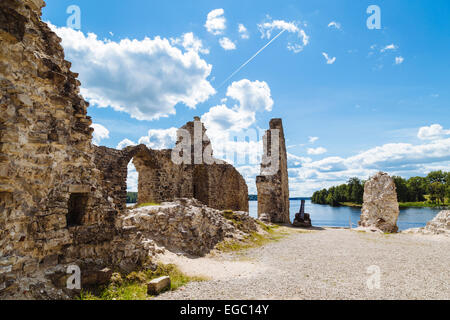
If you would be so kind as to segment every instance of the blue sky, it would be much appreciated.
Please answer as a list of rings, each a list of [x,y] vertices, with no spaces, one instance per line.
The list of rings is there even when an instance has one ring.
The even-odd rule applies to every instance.
[[[345,182],[351,175],[365,178],[379,170],[404,176],[423,175],[434,169],[450,169],[450,62],[450,2],[446,0],[422,1],[401,0],[391,1],[233,1],[150,1],[134,0],[124,1],[48,0],[43,12],[43,20],[51,22],[63,41],[67,59],[73,62],[73,71],[80,73],[83,94],[90,103],[89,114],[95,123],[98,144],[114,148],[132,143],[143,142],[154,148],[170,146],[174,130],[198,115],[204,120],[214,147],[225,142],[234,134],[251,129],[266,129],[270,118],[283,118],[289,154],[291,191],[292,196],[309,196],[314,190]],[[366,23],[368,6],[374,4],[381,8],[381,30],[368,30]],[[77,5],[81,10],[81,31],[66,29],[68,15],[65,10],[71,5]],[[254,178],[259,169],[257,164],[235,164],[248,182],[250,191],[255,193]],[[229,81],[220,86],[227,77],[282,30],[287,30]],[[136,172],[130,167],[129,189],[135,188]],[[96,34],[97,39],[88,38],[88,33]],[[240,23],[247,32],[239,32]]]

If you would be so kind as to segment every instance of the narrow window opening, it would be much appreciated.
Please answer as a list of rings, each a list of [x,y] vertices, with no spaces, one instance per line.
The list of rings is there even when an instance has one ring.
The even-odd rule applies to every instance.
[[[67,222],[67,226],[70,227],[79,226],[83,224],[83,219],[85,215],[88,202],[88,195],[83,193],[72,193],[70,196],[68,206]]]

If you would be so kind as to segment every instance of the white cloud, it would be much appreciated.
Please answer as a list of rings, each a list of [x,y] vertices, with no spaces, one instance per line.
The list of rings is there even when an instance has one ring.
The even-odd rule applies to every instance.
[[[450,130],[445,130],[441,125],[437,124],[434,124],[428,127],[421,127],[419,130],[418,134],[418,138],[422,140],[433,140],[440,139],[447,135],[450,135]]]
[[[111,107],[118,111],[126,112],[138,120],[152,120],[176,114],[175,106],[180,103],[192,108],[208,99],[211,95],[215,94],[215,90],[207,80],[213,67],[200,58],[197,52],[193,49],[195,45],[191,42],[191,50],[185,52],[171,45],[170,41],[157,36],[153,39],[134,40],[126,39],[116,42],[108,40],[99,40],[95,34],[90,33],[86,36],[82,32],[64,27],[60,28],[50,25],[52,29],[62,38],[62,43],[68,60],[72,61],[74,70],[79,73],[82,84],[81,93],[86,99],[100,107]]]
[[[403,63],[404,62],[404,58],[401,56],[397,57],[395,59],[395,64],[398,65]]]
[[[92,139],[93,144],[98,146],[100,144],[101,140],[108,139],[109,137],[109,130],[103,126],[99,124],[94,123],[90,126],[94,129],[93,136],[93,141]]]
[[[226,28],[226,20],[224,16],[224,10],[222,9],[215,9],[208,13],[207,18],[207,20],[205,24],[205,28],[206,28],[208,32],[214,35],[218,35],[223,34],[223,33]]]
[[[244,39],[249,39],[250,37],[249,33],[247,29],[243,24],[239,24],[238,27],[238,31],[239,33],[241,38]]]
[[[116,148],[116,149],[121,150],[129,146],[134,146],[137,144],[132,141],[128,139],[125,139],[120,142],[119,143]]]
[[[337,22],[333,21],[329,23],[328,26],[328,27],[333,28],[340,30],[341,28],[341,24]]]
[[[290,186],[292,195],[310,195],[317,190],[344,183],[351,177],[358,177],[365,180],[380,170],[391,174],[407,177],[418,175],[425,175],[432,170],[448,170],[450,163],[450,138],[445,138],[446,135],[450,135],[450,130],[444,130],[441,125],[419,128],[419,136],[428,142],[421,144],[399,143],[392,143],[372,148],[349,157],[329,157],[316,161],[306,161],[297,167],[290,166],[289,173],[292,182]]]
[[[202,116],[202,120],[208,131],[207,133],[212,143],[215,156],[231,162],[234,160],[228,157],[225,159],[225,154],[231,154],[259,156],[262,150],[262,145],[257,141],[259,133],[255,130],[248,129],[256,122],[256,112],[265,111],[271,111],[274,103],[271,96],[271,92],[267,83],[262,81],[252,81],[245,79],[232,83],[227,90],[227,97],[238,102],[235,106],[229,107],[224,104],[215,106]],[[242,138],[234,141],[233,137]],[[246,135],[250,140],[245,142]]]
[[[127,191],[132,192],[137,192],[138,190],[138,173],[132,161],[130,161],[129,165],[128,163],[127,186]]]
[[[148,147],[152,149],[158,150],[165,149],[169,149],[173,148],[176,142],[177,138],[177,128],[172,127],[167,129],[152,129],[148,131],[148,135],[140,138],[139,140],[139,144],[144,144]]]
[[[236,45],[230,39],[226,37],[224,37],[219,40],[219,42],[220,44],[223,49],[228,51],[229,50],[234,50],[236,49]]]
[[[336,60],[336,57],[330,58],[328,54],[324,52],[322,54],[325,58],[326,59],[326,63],[332,65],[330,64],[334,64]]]
[[[398,48],[399,47],[394,44],[389,44],[391,45],[388,45],[381,49],[380,52],[392,51],[396,51]]]
[[[271,97],[271,92],[267,82],[253,81],[246,79],[231,83],[227,90],[226,96],[239,102],[238,104],[230,108],[224,104],[215,106],[202,116],[202,120],[207,128],[211,139],[219,136],[221,139],[226,130],[237,132],[241,130],[249,128],[256,120],[255,115],[257,111],[271,111],[274,103]]]
[[[310,143],[314,143],[319,140],[319,137],[309,137],[309,141]]]
[[[209,54],[209,49],[204,48],[202,40],[201,40],[195,36],[192,32],[190,32],[182,35],[181,37],[177,38],[171,38],[170,40],[172,45],[181,45],[185,50],[189,51],[193,51],[199,53],[205,54]]]
[[[322,147],[317,147],[319,148],[308,148],[307,153],[310,155],[319,155],[323,154],[327,152],[327,149],[326,149]]]
[[[304,47],[309,44],[309,37],[303,29],[299,25],[299,23],[295,22],[287,22],[283,20],[273,20],[269,17],[269,21],[258,24],[258,28],[260,32],[263,39],[265,38],[270,39],[274,31],[280,31],[284,30],[297,36],[295,37],[302,40],[300,43],[296,42],[289,42],[287,46],[288,50],[298,53],[302,51]]]
[[[258,111],[262,110],[271,111],[274,104],[274,102],[271,97],[271,91],[268,85],[265,81],[251,81],[247,79],[244,79],[233,83],[228,87],[227,92],[227,96],[240,102],[240,108],[253,111]]]
[[[301,166],[305,163],[309,163],[312,162],[312,159],[308,157],[302,157],[287,153],[288,165],[289,168],[297,167]]]

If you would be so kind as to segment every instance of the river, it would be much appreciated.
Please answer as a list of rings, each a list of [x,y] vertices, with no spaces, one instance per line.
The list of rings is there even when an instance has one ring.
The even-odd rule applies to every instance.
[[[360,218],[361,210],[360,208],[347,207],[333,207],[326,205],[321,205],[313,204],[310,200],[306,200],[306,205],[305,212],[310,213],[313,225],[315,226],[328,227],[349,227],[351,219],[352,227],[357,227],[357,224]],[[408,208],[406,209],[401,209],[397,225],[398,225],[400,230],[403,230],[411,228],[424,227],[428,221],[432,220],[440,211],[439,209],[429,208]],[[290,200],[290,213],[291,221],[293,221],[296,213],[299,211],[300,205],[300,200]],[[250,216],[257,217],[257,201],[250,201],[249,206]]]

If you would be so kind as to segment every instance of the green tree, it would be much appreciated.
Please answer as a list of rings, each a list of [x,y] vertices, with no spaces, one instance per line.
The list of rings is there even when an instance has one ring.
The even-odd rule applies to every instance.
[[[418,202],[425,201],[425,196],[427,192],[427,179],[422,177],[411,177],[407,182],[407,187],[409,191],[411,199],[410,200],[414,202]]]
[[[444,172],[441,170],[437,171],[430,172],[427,176],[427,178],[430,184],[437,182],[440,183],[445,184],[448,176],[448,173]]]
[[[354,177],[356,178],[353,178],[349,179],[348,184],[348,188],[349,198],[350,202],[361,204],[363,203],[364,187],[362,181],[358,178]]]
[[[409,194],[408,189],[407,182],[404,178],[397,176],[393,176],[395,177],[392,177],[396,186],[397,193],[397,197],[399,202],[408,202],[409,200]]]
[[[435,182],[430,185],[430,197],[439,204],[440,203],[445,204],[446,188],[447,187],[443,184],[439,182]]]
[[[340,202],[336,201],[335,195],[331,192],[327,194],[326,202],[327,204],[334,207],[339,205],[339,203]]]

